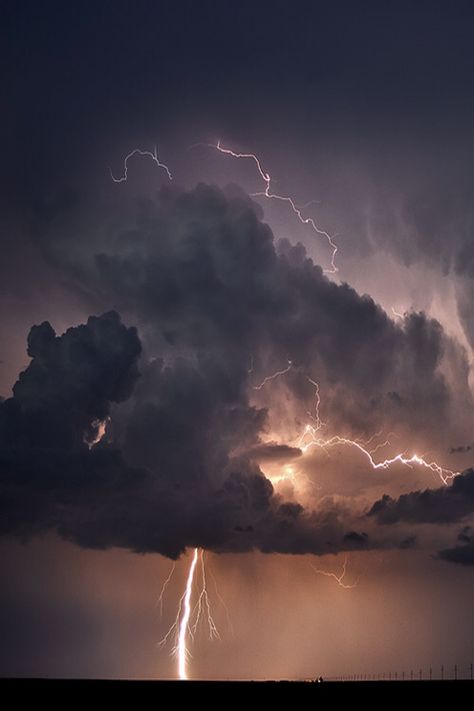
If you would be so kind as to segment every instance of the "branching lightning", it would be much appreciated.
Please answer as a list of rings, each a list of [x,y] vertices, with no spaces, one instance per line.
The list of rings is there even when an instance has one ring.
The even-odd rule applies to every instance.
[[[350,447],[359,450],[366,458],[373,470],[387,469],[391,466],[398,463],[411,468],[416,465],[426,468],[438,475],[445,485],[460,473],[446,468],[434,461],[428,461],[425,455],[414,454],[407,456],[406,450],[386,459],[376,462],[373,457],[376,452],[390,445],[389,437],[395,435],[391,431],[385,440],[377,444],[371,449],[366,448],[378,437],[382,435],[382,431],[376,433],[365,442],[362,442],[358,439],[352,439],[338,435],[334,435],[328,438],[320,437],[319,432],[325,425],[320,416],[321,397],[319,383],[310,377],[307,377],[308,382],[315,387],[315,400],[314,415],[310,411],[306,411],[313,424],[307,424],[297,440],[297,445],[305,454],[311,447],[318,447],[328,454],[328,449],[340,446]],[[266,376],[258,386],[252,386],[254,390],[260,390],[268,383],[285,374],[292,368],[292,361],[288,360],[288,367]],[[287,474],[280,477],[273,477],[272,481],[284,480],[289,478]],[[252,372],[253,366],[248,372]]]
[[[164,646],[173,639],[171,654],[177,657],[178,663],[178,675],[181,680],[188,680],[187,663],[190,656],[188,638],[194,639],[201,620],[206,620],[210,640],[221,638],[212,614],[210,598],[208,593],[204,551],[202,549],[194,548],[184,590],[179,600],[175,619],[166,634],[158,645]],[[201,586],[196,603],[192,607],[192,600],[197,568],[201,573]],[[164,593],[173,575],[175,568],[175,563],[163,585],[159,599],[160,606],[162,605]],[[228,610],[217,590],[217,586],[214,580],[216,587],[216,593],[224,606],[228,615]]]
[[[347,589],[351,589],[357,586],[358,580],[351,584],[344,583],[344,579],[347,571],[347,556],[345,556],[342,572],[339,576],[333,572],[324,570],[317,568],[311,563],[311,567],[317,574],[332,578],[337,582],[340,587]]]
[[[137,148],[133,150],[124,158],[123,171],[122,175],[116,179],[111,169],[109,169],[112,180],[116,183],[126,182],[128,178],[128,162],[133,156],[137,155],[143,157],[150,157],[157,166],[165,171],[170,181],[173,179],[172,175],[168,166],[160,161],[157,152],[157,147],[155,146],[153,151],[143,150]]]
[[[212,616],[209,597],[207,589],[206,572],[204,564],[204,551],[201,549],[199,553],[201,571],[202,587],[193,611],[194,619],[194,624],[190,627],[191,635],[194,639],[198,624],[201,618],[201,614],[204,613],[207,621],[210,640],[215,639],[220,639],[220,635]]]
[[[158,599],[158,603],[160,607],[160,618],[162,617],[163,611],[163,604],[165,591],[169,584],[173,576],[176,566],[176,562],[173,562],[170,572],[168,576],[164,582]]]
[[[345,446],[357,449],[366,457],[370,465],[374,470],[387,469],[394,464],[399,463],[405,466],[412,467],[416,465],[426,468],[437,474],[445,485],[460,473],[443,467],[434,461],[427,461],[424,457],[414,454],[407,456],[406,451],[399,453],[392,457],[378,462],[374,460],[372,454],[380,447],[377,447],[371,451],[367,450],[359,441],[336,435],[327,439],[321,438],[316,436],[316,429],[310,425],[306,425],[305,429],[299,441],[299,447],[305,453],[312,447],[319,447],[325,451],[329,448],[340,446]],[[385,446],[385,442],[380,446]]]
[[[254,197],[261,197],[286,203],[299,220],[304,225],[309,225],[315,234],[319,237],[324,237],[327,241],[331,249],[330,268],[324,270],[324,272],[334,274],[338,272],[338,268],[335,262],[336,255],[338,251],[338,246],[334,243],[333,238],[327,231],[323,230],[318,226],[313,218],[303,216],[302,212],[312,201],[303,206],[298,206],[295,202],[294,198],[290,196],[285,196],[272,192],[272,178],[263,168],[260,160],[254,153],[239,153],[227,148],[223,147],[219,138],[217,144],[207,144],[218,151],[237,159],[247,159],[253,161],[260,177],[263,181],[266,189],[250,194]]]

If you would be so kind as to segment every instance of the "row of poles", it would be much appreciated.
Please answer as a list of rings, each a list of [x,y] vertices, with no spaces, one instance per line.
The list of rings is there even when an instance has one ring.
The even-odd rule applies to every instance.
[[[337,677],[330,677],[334,681],[389,681],[438,680],[449,680],[468,679],[473,680],[473,663],[465,667],[460,667],[456,664],[449,666],[440,665],[439,674],[437,669],[430,668],[424,671],[423,669],[398,672],[393,672],[374,674],[365,674],[345,675]]]

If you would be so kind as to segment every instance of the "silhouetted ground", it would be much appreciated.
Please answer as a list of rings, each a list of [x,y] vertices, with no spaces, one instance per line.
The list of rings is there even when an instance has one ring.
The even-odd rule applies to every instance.
[[[452,681],[383,681],[335,682],[327,681],[320,683],[289,681],[141,681],[19,679],[1,679],[0,692],[3,698],[15,699],[15,707],[24,700],[30,708],[44,702],[49,705],[57,703],[63,708],[71,703],[103,701],[108,704],[118,703],[150,704],[188,699],[194,703],[200,701],[204,703],[214,699],[221,699],[234,704],[241,702],[273,702],[281,702],[286,699],[307,703],[345,699],[349,702],[378,700],[386,702],[406,699],[412,702],[419,698],[425,702],[426,698],[454,700],[459,697],[466,704],[472,704],[473,682],[464,680]]]

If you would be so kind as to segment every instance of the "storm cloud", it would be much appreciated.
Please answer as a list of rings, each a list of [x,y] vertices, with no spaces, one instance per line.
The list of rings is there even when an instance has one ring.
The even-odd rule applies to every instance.
[[[111,218],[110,207],[83,205],[57,207],[57,214],[37,236],[42,251],[52,264],[96,304],[105,309],[113,308],[138,326],[145,349],[152,357],[181,354],[216,363],[233,387],[249,387],[292,360],[292,370],[284,381],[307,410],[314,393],[307,376],[317,379],[324,391],[324,406],[334,426],[347,432],[371,434],[382,425],[403,422],[406,429],[430,441],[434,433],[447,440],[453,426],[459,437],[459,410],[471,401],[467,384],[468,368],[465,354],[447,337],[440,324],[421,313],[412,313],[397,324],[367,295],[360,295],[347,284],[331,281],[307,255],[303,245],[281,240],[277,243],[268,225],[262,219],[261,208],[238,188],[221,189],[202,184],[187,192],[171,186],[162,189],[155,200],[134,202],[125,195]],[[446,380],[446,371],[456,378],[456,395]],[[246,376],[252,362],[252,382]]]
[[[306,419],[315,394],[310,378],[317,376],[332,423],[346,432],[364,434],[382,425],[402,421],[422,438],[437,431],[448,436],[456,402],[441,368],[454,346],[438,322],[416,312],[397,325],[369,296],[362,296],[346,284],[330,281],[299,244],[276,242],[257,205],[238,188],[221,189],[203,184],[188,192],[175,187],[162,189],[155,200],[125,203],[110,222],[108,210],[82,210],[79,224],[70,203],[61,205],[38,233],[38,243],[52,266],[91,302],[108,311],[57,337],[48,322],[31,328],[27,349],[32,360],[13,388],[13,396],[0,405],[2,532],[22,536],[49,529],[86,547],[119,546],[139,551],[156,551],[175,558],[190,545],[222,552],[258,549],[266,552],[321,553],[402,543],[397,537],[379,544],[376,533],[361,530],[359,512],[324,500],[316,508],[282,498],[258,464],[298,457],[299,447],[267,439],[274,405],[259,402],[256,387],[263,377],[291,361],[284,382],[287,416]],[[377,521],[385,522],[381,508],[391,506],[377,503],[372,510]],[[453,483],[453,502],[463,484],[461,477]]]
[[[427,489],[423,491],[416,491],[402,495],[398,499],[394,499],[387,495],[375,502],[367,516],[374,516],[381,524],[393,524],[402,521],[412,523],[425,523],[446,524],[460,521],[474,513],[474,469],[469,469],[454,478],[452,484],[435,489]]]
[[[474,565],[474,540],[473,529],[469,526],[465,526],[458,535],[458,540],[459,544],[451,548],[445,549],[439,552],[438,557],[443,560],[464,565]]]

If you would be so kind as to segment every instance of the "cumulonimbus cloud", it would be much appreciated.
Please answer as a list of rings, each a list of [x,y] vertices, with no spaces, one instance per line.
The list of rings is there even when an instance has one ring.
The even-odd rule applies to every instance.
[[[18,380],[11,398],[0,404],[0,499],[3,532],[24,536],[48,529],[88,547],[120,546],[141,551],[157,551],[176,558],[188,545],[223,551],[259,550],[292,553],[324,553],[379,545],[376,535],[363,529],[382,520],[382,513],[364,520],[336,504],[312,510],[278,495],[257,462],[299,456],[298,447],[266,441],[269,411],[253,401],[255,378],[291,358],[286,387],[296,412],[300,400],[315,396],[307,377],[316,371],[325,391],[325,408],[337,425],[356,433],[402,420],[421,435],[440,431],[449,436],[455,401],[440,367],[450,342],[438,322],[414,313],[398,326],[367,296],[360,296],[346,284],[335,284],[308,258],[302,245],[277,244],[254,203],[243,192],[201,185],[191,191],[162,189],[156,201],[143,204],[125,229],[93,231],[68,251],[68,234],[42,235],[42,249],[57,269],[109,311],[57,337],[48,322],[31,329],[28,345],[31,363]],[[106,436],[99,442],[100,429],[110,417]],[[125,327],[117,311],[138,329]],[[394,535],[392,545],[402,545]]]

